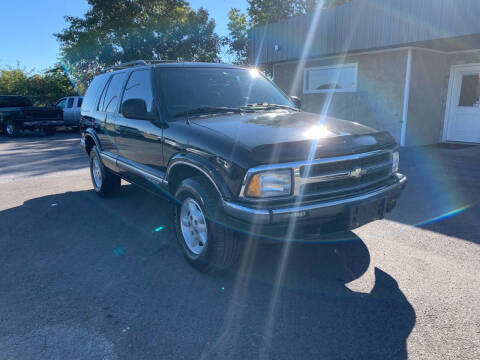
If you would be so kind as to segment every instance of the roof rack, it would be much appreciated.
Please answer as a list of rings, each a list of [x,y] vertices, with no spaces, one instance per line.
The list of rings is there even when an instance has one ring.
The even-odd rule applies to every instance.
[[[176,60],[134,60],[136,61],[132,61],[124,63],[109,67],[103,71],[105,72],[123,69],[131,67],[139,66],[143,66],[151,64],[160,63],[169,63],[180,62]]]

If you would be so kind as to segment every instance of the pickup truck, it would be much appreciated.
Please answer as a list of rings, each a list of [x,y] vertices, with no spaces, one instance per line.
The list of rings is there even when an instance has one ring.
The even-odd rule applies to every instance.
[[[0,129],[4,131],[7,136],[13,137],[18,135],[21,130],[34,130],[38,129],[43,131],[47,135],[54,135],[58,126],[63,126],[63,117],[62,110],[55,107],[34,107],[31,101],[26,97],[22,96],[4,95],[0,95]]]
[[[138,61],[117,66],[93,79],[87,91],[82,105],[80,125],[82,135],[81,144],[90,158],[90,173],[94,189],[99,196],[112,196],[119,192],[122,178],[154,193],[168,197],[174,204],[174,223],[178,242],[187,260],[200,271],[208,271],[229,266],[241,256],[245,232],[258,240],[304,241],[321,239],[323,234],[347,231],[381,218],[394,207],[406,184],[406,177],[398,172],[399,156],[397,144],[389,133],[376,131],[363,125],[300,110],[301,104],[298,98],[288,96],[255,69],[222,64],[198,63],[155,63]]]
[[[80,111],[83,99],[83,96],[69,96],[71,97],[60,98],[55,104],[56,107],[62,109],[63,113],[64,126],[76,129],[78,129],[79,125],[80,115]]]

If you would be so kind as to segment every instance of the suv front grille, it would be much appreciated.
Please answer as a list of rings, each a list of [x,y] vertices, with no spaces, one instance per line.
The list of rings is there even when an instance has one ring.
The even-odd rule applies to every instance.
[[[294,187],[291,196],[274,199],[281,201],[295,197],[302,197],[306,200],[319,198],[323,199],[358,193],[377,188],[388,182],[392,178],[393,153],[394,149],[385,149],[364,153],[326,158],[315,159],[311,161],[307,161],[265,165],[250,169],[245,176],[239,196],[245,198],[245,189],[253,173],[264,171],[282,169],[292,169],[294,177]],[[256,201],[265,201],[265,199],[259,199]]]
[[[392,151],[379,151],[351,156],[327,159],[320,159],[312,161],[312,164],[305,164],[295,168],[295,195],[307,197],[314,196],[327,197],[359,191],[366,189],[387,180],[392,174]]]

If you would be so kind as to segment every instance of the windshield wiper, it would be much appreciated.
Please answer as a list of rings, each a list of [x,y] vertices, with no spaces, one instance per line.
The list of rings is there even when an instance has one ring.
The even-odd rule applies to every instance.
[[[189,115],[197,115],[213,113],[224,112],[232,112],[239,113],[243,111],[244,110],[240,108],[220,107],[200,107],[196,108],[180,112],[175,114],[174,117],[179,117]]]
[[[243,107],[250,109],[256,108],[264,110],[277,109],[288,109],[296,111],[298,111],[299,110],[291,106],[285,105],[276,104],[266,103],[253,103],[251,104],[247,104]]]

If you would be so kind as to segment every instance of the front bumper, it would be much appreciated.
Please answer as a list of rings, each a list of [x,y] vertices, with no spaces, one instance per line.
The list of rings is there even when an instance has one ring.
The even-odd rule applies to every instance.
[[[314,222],[319,224],[330,221],[334,218],[339,217],[343,214],[350,208],[355,207],[378,200],[386,199],[386,204],[394,202],[399,197],[406,185],[407,177],[401,174],[396,174],[397,180],[393,183],[366,193],[349,197],[327,201],[304,205],[266,209],[257,209],[248,207],[230,202],[224,201],[223,206],[226,214],[235,221],[247,224],[255,224],[265,226],[288,224],[292,220],[304,222]],[[392,209],[387,207],[387,211]]]

